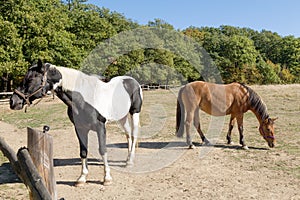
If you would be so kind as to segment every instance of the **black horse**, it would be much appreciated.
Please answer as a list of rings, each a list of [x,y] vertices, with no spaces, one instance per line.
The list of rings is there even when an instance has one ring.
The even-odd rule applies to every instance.
[[[128,152],[127,165],[133,165],[134,156],[139,124],[139,116],[142,104],[142,91],[140,86],[136,80],[127,76],[119,76],[112,79],[107,83],[100,81],[96,76],[89,76],[79,71],[73,69],[62,67],[58,67],[48,63],[43,64],[40,59],[37,64],[30,67],[24,78],[22,85],[15,90],[10,100],[10,108],[16,110],[22,109],[26,103],[29,107],[35,99],[42,98],[50,90],[54,91],[57,97],[63,101],[68,107],[68,115],[73,124],[74,124],[80,147],[80,156],[82,160],[82,169],[81,174],[75,185],[85,184],[88,172],[87,163],[87,154],[88,132],[91,130],[97,132],[99,147],[99,151],[104,163],[104,184],[107,185],[112,182],[112,178],[110,174],[110,169],[108,164],[106,146],[106,130],[105,125],[108,120],[119,121],[126,132],[128,143]]]

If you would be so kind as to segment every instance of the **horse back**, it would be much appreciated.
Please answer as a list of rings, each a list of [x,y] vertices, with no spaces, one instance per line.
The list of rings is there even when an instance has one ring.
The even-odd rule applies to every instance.
[[[108,119],[113,120],[118,120],[130,113],[131,115],[135,113],[139,113],[141,110],[143,95],[142,97],[142,92],[141,88],[139,84],[136,80],[131,77],[127,76],[118,76],[114,78],[109,82],[104,84],[105,89],[109,95],[107,96],[110,96],[110,102],[106,102],[106,107],[103,109],[109,109],[105,111],[108,112]]]
[[[196,81],[186,85],[187,90],[189,90],[188,95],[190,99],[190,103],[192,102],[200,107],[200,109],[207,113],[211,115],[217,116],[221,116],[229,114],[232,114],[232,112],[244,112],[249,108],[246,108],[247,100],[247,92],[241,84],[237,83],[233,83],[225,85],[223,84],[219,84],[209,83],[200,81]]]

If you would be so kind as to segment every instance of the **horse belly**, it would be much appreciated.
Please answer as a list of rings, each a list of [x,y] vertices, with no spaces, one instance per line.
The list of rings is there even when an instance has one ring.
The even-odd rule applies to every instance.
[[[127,101],[119,102],[113,102],[112,109],[110,112],[110,116],[106,119],[111,120],[119,120],[125,117],[129,112],[131,102],[126,100]]]
[[[205,100],[200,103],[200,109],[209,114],[213,116],[223,116],[228,114],[228,107],[224,101],[217,101],[215,100],[214,102],[210,101],[205,101]]]
[[[201,110],[210,115],[215,116],[223,116],[228,114],[227,111],[222,110],[215,108],[211,109],[211,108],[204,107],[200,107]]]
[[[131,103],[129,95],[123,87],[115,87],[114,89],[109,92],[107,92],[105,96],[100,94],[99,101],[96,106],[97,110],[108,120],[110,120],[114,121],[119,120],[123,118],[128,114],[130,107]]]

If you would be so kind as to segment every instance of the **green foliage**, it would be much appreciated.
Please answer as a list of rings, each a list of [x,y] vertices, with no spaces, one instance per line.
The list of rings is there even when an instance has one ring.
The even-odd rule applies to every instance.
[[[268,60],[266,62],[262,59],[261,58],[257,64],[257,66],[258,70],[261,76],[257,81],[260,81],[255,83],[264,84],[277,84],[282,82],[280,79],[279,75],[280,73],[280,66],[279,64],[275,64]]]
[[[164,28],[162,29],[174,30],[174,27],[170,24],[164,21],[165,20],[158,19],[153,20],[155,21],[149,21],[148,24],[149,27]]]
[[[23,1],[17,0],[5,0],[0,2],[0,54],[0,76],[16,80],[27,71],[28,66],[40,58],[52,63],[68,67],[79,68],[84,58],[88,55],[90,51],[96,47],[99,42],[110,37],[119,32],[138,26],[118,13],[112,13],[107,9],[102,9],[93,5],[86,4],[81,0],[68,1],[65,3],[59,0],[40,0],[42,1],[30,0]]]
[[[300,38],[295,38],[292,36],[282,37],[275,33],[269,31],[263,30],[260,32],[245,28],[240,28],[228,26],[222,26],[218,28],[203,27],[201,28],[191,27],[183,31],[184,34],[195,38],[208,52],[221,72],[223,80],[226,83],[235,81],[260,84],[288,83],[299,82],[300,72]]]
[[[3,76],[8,74],[13,71],[18,75],[19,75],[25,72],[22,68],[22,66],[26,63],[23,58],[21,45],[19,45],[23,43],[21,39],[18,35],[17,30],[13,23],[10,22],[5,20],[1,17],[0,18],[0,42],[1,40],[0,47],[0,76]]]
[[[224,42],[223,47],[227,51],[222,51],[219,55],[228,59],[227,61],[231,65],[224,65],[223,71],[224,76],[228,77],[228,82],[238,81],[243,82],[249,82],[255,78],[256,72],[255,61],[258,54],[254,46],[253,41],[244,36],[234,35],[230,37]],[[224,73],[229,73],[225,75]]]
[[[289,69],[285,69],[287,68],[283,69],[282,68],[281,75],[280,73],[282,81],[285,83],[292,83],[293,81],[294,79],[295,81],[295,77],[294,75],[290,73]]]
[[[260,32],[247,28],[241,28],[223,25],[218,28],[206,27],[190,27],[184,30],[175,30],[173,26],[161,19],[155,19],[149,22],[147,26],[142,26],[126,18],[121,14],[89,4],[84,0],[28,0],[24,1],[18,0],[2,0],[0,4],[0,77],[8,83],[12,80],[17,83],[30,65],[39,58],[57,65],[75,68],[80,68],[89,73],[100,74],[110,77],[125,74],[133,75],[134,71],[143,83],[168,83],[175,79],[192,81],[201,80],[213,81],[207,75],[218,74],[209,67],[214,64],[218,67],[224,83],[235,81],[262,84],[300,82],[300,39],[292,36],[282,37],[275,33],[264,30]],[[138,29],[150,28],[151,32],[146,34]],[[130,30],[138,30],[135,36],[130,35]],[[96,48],[101,43],[105,44],[102,49]],[[207,60],[208,55],[212,58],[213,62]],[[186,39],[182,39],[182,34],[187,35]],[[112,39],[116,36],[120,38],[116,40]],[[140,44],[148,44],[147,48]],[[197,51],[201,55],[195,55]],[[129,53],[125,49],[130,49]]]

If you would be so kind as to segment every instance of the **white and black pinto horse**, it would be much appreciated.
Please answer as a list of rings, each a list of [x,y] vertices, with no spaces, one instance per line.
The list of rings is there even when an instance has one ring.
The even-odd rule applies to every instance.
[[[21,86],[17,88],[10,99],[10,108],[15,110],[22,109],[25,104],[29,105],[36,99],[42,98],[49,90],[53,90],[58,98],[60,98],[68,107],[68,115],[73,124],[74,124],[80,147],[80,155],[82,163],[82,169],[81,174],[75,185],[85,184],[88,171],[87,157],[88,149],[88,132],[91,130],[97,132],[99,147],[99,151],[104,163],[104,184],[107,185],[111,183],[112,179],[108,162],[106,146],[106,129],[105,125],[108,120],[119,121],[125,130],[128,142],[128,152],[127,165],[133,165],[136,144],[138,133],[139,119],[142,103],[142,91],[140,86],[136,80],[131,77],[125,76],[119,76],[112,79],[107,83],[100,81],[97,77],[87,75],[79,71],[70,68],[60,67],[47,63],[44,64],[39,60],[37,64],[30,67],[25,77]]]

